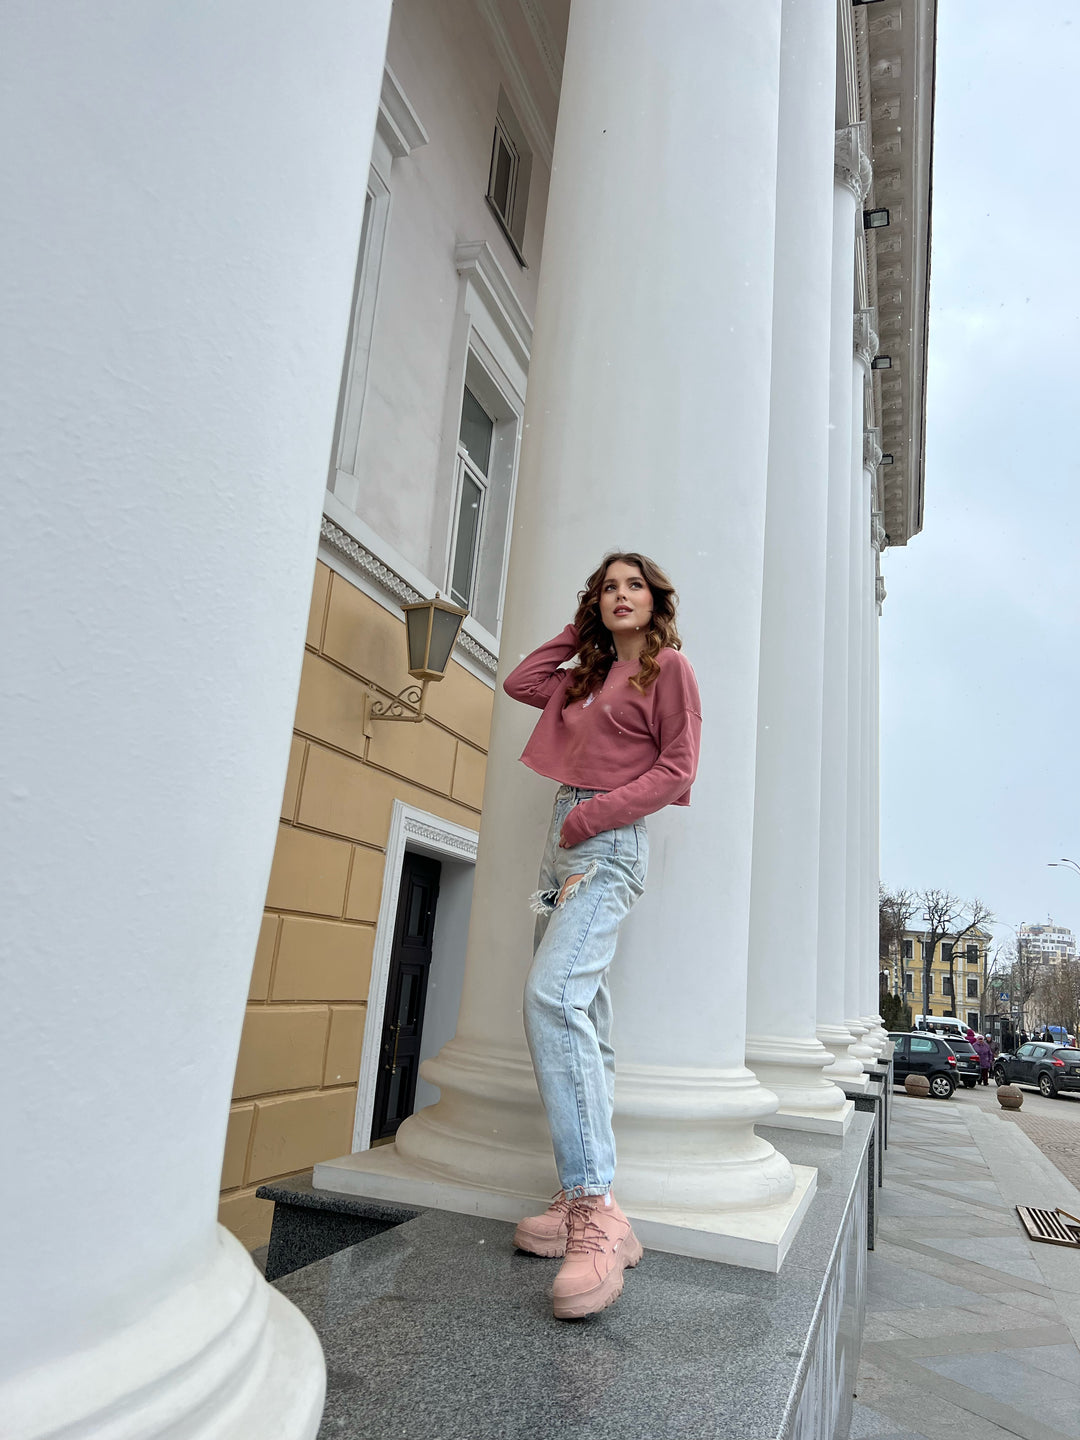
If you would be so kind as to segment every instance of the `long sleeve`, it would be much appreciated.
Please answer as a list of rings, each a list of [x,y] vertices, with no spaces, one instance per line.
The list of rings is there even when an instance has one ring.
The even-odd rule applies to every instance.
[[[680,658],[660,677],[666,691],[657,729],[658,756],[654,764],[636,779],[582,802],[571,811],[563,825],[562,837],[565,844],[571,846],[605,830],[634,823],[676,801],[688,792],[696,776],[700,745],[701,722],[699,693],[692,668]]]
[[[579,634],[573,624],[568,624],[561,633],[525,657],[503,682],[503,688],[512,699],[543,709],[565,680],[565,672],[559,668],[576,653],[580,644]]]

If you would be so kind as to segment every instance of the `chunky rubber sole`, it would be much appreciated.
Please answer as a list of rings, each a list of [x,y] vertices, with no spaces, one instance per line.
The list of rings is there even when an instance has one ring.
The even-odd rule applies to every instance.
[[[514,1231],[513,1244],[518,1249],[543,1258],[560,1258],[565,1255],[566,1237],[554,1237],[548,1240],[532,1235],[520,1226]]]
[[[565,1297],[553,1296],[553,1312],[555,1318],[565,1320],[585,1318],[602,1311],[612,1305],[621,1296],[624,1286],[624,1273],[626,1268],[636,1268],[645,1253],[643,1247],[631,1231],[621,1256],[622,1264],[617,1268],[613,1268],[596,1287],[589,1291]]]

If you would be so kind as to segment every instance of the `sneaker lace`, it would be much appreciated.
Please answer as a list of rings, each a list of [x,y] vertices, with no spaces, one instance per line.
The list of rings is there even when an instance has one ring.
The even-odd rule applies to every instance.
[[[565,1253],[578,1252],[588,1252],[599,1253],[605,1251],[608,1240],[606,1232],[592,1220],[593,1207],[588,1198],[583,1197],[576,1200],[568,1201],[568,1235]]]

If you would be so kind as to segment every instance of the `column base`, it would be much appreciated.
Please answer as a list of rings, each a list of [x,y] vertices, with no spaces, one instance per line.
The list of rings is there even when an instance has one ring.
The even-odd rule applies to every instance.
[[[633,1222],[636,1234],[646,1248],[768,1271],[778,1272],[816,1191],[817,1171],[807,1166],[792,1167],[794,1186],[789,1196],[774,1205],[733,1210],[682,1209],[636,1204],[617,1186],[621,1206]],[[320,1163],[314,1169],[313,1184],[319,1189],[509,1221],[546,1209],[552,1192],[520,1193],[458,1183],[428,1175],[402,1157],[393,1146],[385,1146]]]
[[[795,1178],[787,1160],[753,1130],[756,1123],[770,1123],[778,1100],[744,1066],[719,1069],[627,1064],[619,1067],[614,1118],[618,1155],[616,1187],[623,1208],[726,1212],[785,1203],[795,1192]],[[517,1196],[550,1196],[558,1187],[548,1129],[527,1054],[472,1050],[456,1039],[422,1067],[423,1077],[441,1089],[441,1101],[411,1116],[399,1129],[394,1149],[414,1173],[468,1189],[496,1190]]]
[[[854,1102],[837,1083],[842,1098],[840,1107],[825,1114],[815,1110],[783,1105],[769,1123],[770,1127],[824,1134],[842,1135],[848,1132],[855,1109]],[[870,1082],[867,1075],[867,1089]]]
[[[844,1019],[843,1025],[856,1039],[847,1053],[857,1059],[865,1069],[876,1063],[878,1052],[867,1040],[869,1031],[867,1025],[860,1018]]]
[[[820,1025],[817,1030],[817,1036],[823,1046],[835,1056],[833,1063],[825,1067],[821,1074],[847,1092],[854,1090],[865,1093],[870,1082],[861,1060],[850,1052],[856,1042],[855,1038],[844,1025]]]
[[[779,1109],[768,1124],[829,1133],[846,1133],[853,1107],[837,1084],[827,1075],[826,1068],[834,1062],[835,1056],[815,1037],[803,1039],[789,1037],[750,1035],[746,1042],[746,1060],[759,1082],[779,1098]]]
[[[319,1342],[303,1314],[264,1281],[239,1241],[218,1225],[216,1253],[210,1264],[136,1323],[79,1352],[39,1366],[0,1386],[0,1414],[4,1415],[5,1433],[27,1440],[63,1435],[66,1440],[86,1440],[105,1435],[144,1440],[167,1434],[190,1440],[248,1440],[255,1435],[281,1440],[313,1440],[319,1428],[325,1393],[325,1367]]]

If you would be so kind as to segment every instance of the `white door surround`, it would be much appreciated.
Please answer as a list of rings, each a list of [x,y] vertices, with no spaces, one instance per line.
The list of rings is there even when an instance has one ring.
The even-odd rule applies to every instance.
[[[386,853],[382,891],[376,931],[361,1057],[352,1145],[353,1153],[370,1148],[370,1137],[378,1073],[381,1034],[403,863],[406,850],[475,864],[478,837],[477,832],[395,799],[393,807]]]

